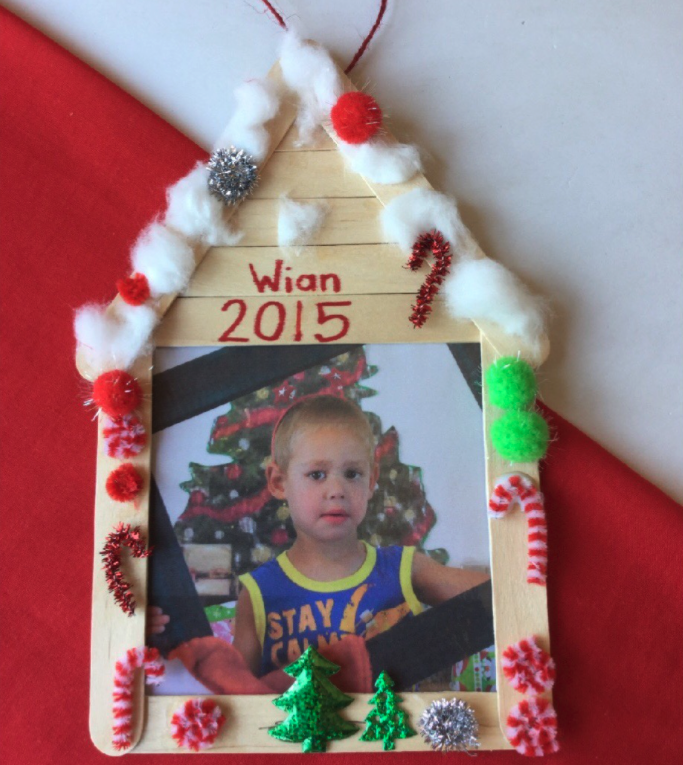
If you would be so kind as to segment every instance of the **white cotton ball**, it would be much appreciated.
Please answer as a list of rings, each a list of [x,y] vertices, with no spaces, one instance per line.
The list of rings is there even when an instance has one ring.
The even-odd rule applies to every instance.
[[[410,252],[416,239],[422,234],[435,229],[440,232],[451,245],[451,251],[455,253],[459,238],[465,235],[466,230],[460,219],[455,201],[439,192],[427,189],[415,189],[392,200],[382,212],[381,217],[384,233],[388,241],[396,242],[403,251]]]
[[[328,209],[325,204],[314,202],[299,202],[285,197],[281,199],[278,221],[278,244],[282,247],[299,246],[308,244],[312,239],[314,235],[320,228],[326,216]]]
[[[394,184],[408,181],[423,169],[418,149],[414,146],[400,143],[390,144],[381,141],[373,140],[359,145],[339,143],[339,150],[348,158],[351,169],[374,182],[384,184]]]
[[[254,125],[263,124],[275,117],[279,108],[279,98],[275,83],[266,79],[253,79],[243,83],[235,89],[236,113],[245,125]]]
[[[154,309],[148,305],[132,306],[119,302],[109,306],[87,305],[77,311],[74,322],[74,326],[79,352],[84,358],[89,367],[97,374],[114,369],[128,369],[138,357],[151,349],[151,335],[157,320],[157,315]]]
[[[499,325],[506,334],[520,336],[535,352],[540,349],[545,330],[544,302],[539,297],[533,296],[519,279],[502,265],[487,258],[460,261],[445,282],[444,292],[448,309],[455,318],[488,321]]]
[[[225,209],[224,204],[210,193],[208,186],[208,169],[205,163],[199,162],[189,174],[167,189],[167,209],[164,220],[165,224],[191,239],[197,239],[209,246],[226,246],[236,244],[243,235],[233,231],[223,217]]]
[[[254,157],[257,162],[263,161],[268,153],[270,136],[264,125],[277,114],[280,101],[274,84],[267,80],[254,80],[243,83],[235,90],[236,104],[235,112],[216,144],[216,148],[234,146],[242,149]]]
[[[319,46],[304,42],[296,32],[289,32],[285,35],[281,51],[280,64],[284,80],[288,86],[298,94],[301,102],[297,119],[297,123],[302,142],[310,140],[314,129],[328,116],[331,109],[343,91],[342,81],[336,65],[326,50]]]
[[[285,35],[281,51],[280,63],[283,77],[288,86],[300,94],[305,93],[311,93],[320,105],[330,110],[343,91],[342,82],[337,67],[327,51],[319,46],[305,42],[294,32],[290,32]]]
[[[155,222],[143,231],[133,248],[131,258],[134,271],[144,274],[147,278],[152,296],[157,297],[164,294],[178,292],[185,288],[194,269],[195,263],[193,250],[185,239],[160,223]]]

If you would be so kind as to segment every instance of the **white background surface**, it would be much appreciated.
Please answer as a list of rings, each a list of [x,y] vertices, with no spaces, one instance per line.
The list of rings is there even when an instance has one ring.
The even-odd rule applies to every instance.
[[[436,188],[458,197],[463,218],[488,254],[512,269],[553,303],[552,355],[540,372],[542,399],[680,502],[683,498],[683,299],[683,218],[681,208],[683,185],[683,4],[675,0],[391,0],[383,27],[351,76],[380,100],[393,133],[429,151],[425,173]],[[258,0],[1,0],[5,4],[126,89],[200,144],[208,147],[232,114],[232,89],[244,79],[265,74],[277,56],[281,33]],[[276,4],[291,25],[327,46],[340,62],[348,62],[374,20],[380,0],[277,0]]]
[[[392,345],[365,345],[368,364],[378,366],[378,372],[361,383],[377,393],[361,400],[361,408],[379,415],[384,433],[392,426],[396,427],[399,439],[399,456],[402,463],[421,468],[425,493],[436,514],[436,523],[427,538],[425,546],[429,549],[443,547],[450,553],[449,566],[489,566],[488,521],[486,507],[483,431],[481,410],[445,344],[415,344],[410,346]],[[207,447],[214,420],[229,411],[229,405],[225,404],[154,434],[154,475],[172,524],[187,506],[188,494],[178,484],[191,478],[188,467],[190,461],[205,465],[224,465],[232,461],[225,455],[208,453]],[[154,367],[157,373],[215,350],[211,348],[160,348],[155,352]],[[414,395],[421,389],[429,390],[429,396]]]

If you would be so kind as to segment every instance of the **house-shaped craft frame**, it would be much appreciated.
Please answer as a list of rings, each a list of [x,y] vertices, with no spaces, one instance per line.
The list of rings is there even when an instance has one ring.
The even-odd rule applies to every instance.
[[[245,236],[237,246],[196,250],[197,267],[183,296],[164,296],[156,307],[162,318],[153,338],[156,346],[179,346],[316,343],[439,343],[480,342],[483,369],[502,355],[522,356],[536,366],[547,356],[547,339],[541,349],[526,347],[518,336],[507,336],[495,325],[452,319],[438,296],[434,311],[422,329],[415,329],[408,320],[415,294],[425,274],[404,269],[405,257],[395,244],[384,243],[378,219],[382,207],[411,188],[432,188],[420,173],[407,183],[380,185],[347,170],[331,131],[312,146],[298,147],[295,99],[285,97],[278,113],[267,125],[271,153],[261,165],[261,180],[253,195],[237,207],[236,218]],[[532,635],[549,651],[546,587],[526,583],[528,526],[523,514],[515,511],[502,522],[489,522],[498,689],[496,693],[403,693],[403,707],[415,728],[424,709],[435,698],[463,698],[472,706],[479,722],[481,749],[510,749],[504,731],[507,714],[523,697],[504,681],[500,656],[504,647]],[[119,463],[105,454],[100,416],[96,485],[92,628],[90,731],[95,746],[109,755],[119,754],[112,744],[112,692],[115,662],[130,648],[144,645],[148,560],[132,560],[125,567],[139,606],[132,618],[122,612],[108,592],[99,555],[108,534],[121,522],[148,528],[149,493],[147,487],[135,504],[114,502],[105,491],[106,478]],[[304,248],[295,260],[283,261],[293,274],[332,274],[323,293],[319,279],[316,292],[282,289],[280,294],[260,294],[248,264],[256,264],[260,273],[272,273],[284,256],[277,245],[278,204],[282,193],[294,199],[326,199],[330,212],[313,245]],[[284,718],[269,696],[213,696],[221,705],[228,721],[210,752],[299,752],[299,746],[273,740],[265,730]],[[145,695],[142,673],[137,674],[134,695],[133,752],[178,752],[169,727],[172,714],[187,697]],[[497,478],[513,470],[523,472],[538,483],[538,463],[511,463],[500,458],[491,446],[488,423],[501,412],[490,405],[484,382],[483,407],[488,497]],[[152,433],[152,356],[139,357],[130,371],[143,387],[144,401],[139,413],[148,432]],[[329,743],[329,752],[380,750],[381,742],[363,743],[356,736]],[[368,711],[367,696],[359,694],[343,714],[350,719],[363,720]],[[151,476],[151,448],[130,459],[145,478]],[[428,750],[428,745],[419,736],[396,742],[398,750]],[[92,381],[96,375],[82,354],[76,359],[82,376]],[[284,88],[278,64],[267,76]],[[472,240],[470,250],[482,258],[483,254]],[[342,75],[346,90],[356,88]],[[226,208],[226,218],[236,209]]]

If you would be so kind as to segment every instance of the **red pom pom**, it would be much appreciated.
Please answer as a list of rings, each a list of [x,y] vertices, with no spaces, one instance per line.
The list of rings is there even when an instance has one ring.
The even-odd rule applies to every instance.
[[[336,102],[331,111],[331,120],[335,131],[341,140],[351,144],[359,144],[368,140],[380,129],[382,122],[382,113],[380,107],[372,96],[359,91],[344,93]]]
[[[150,296],[150,288],[147,278],[142,274],[136,273],[128,277],[121,279],[116,282],[116,286],[120,296],[128,305],[139,306],[146,302]]]
[[[106,482],[106,490],[110,497],[116,501],[123,502],[131,501],[140,493],[143,483],[142,477],[134,466],[130,463],[125,463],[110,473]]]
[[[93,399],[96,405],[111,417],[120,417],[130,413],[140,404],[142,397],[142,391],[136,379],[126,372],[121,370],[114,370],[101,374],[95,381],[93,387]]]

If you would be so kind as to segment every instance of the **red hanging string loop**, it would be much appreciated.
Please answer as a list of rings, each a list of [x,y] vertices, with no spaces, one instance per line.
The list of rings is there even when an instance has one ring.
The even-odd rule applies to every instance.
[[[285,21],[281,15],[268,0],[261,0],[264,4],[271,13],[282,28],[287,32],[287,27]]]
[[[384,15],[386,11],[388,0],[381,0],[378,15],[374,24],[367,36],[365,38],[351,61],[344,71],[346,75],[352,70],[367,48],[381,24]],[[287,26],[281,14],[275,8],[269,0],[261,0],[283,30],[287,31]]]
[[[386,10],[388,0],[381,0],[380,7],[376,21],[351,61],[344,71],[347,76],[354,67],[363,54],[377,31],[381,23]]]
[[[407,267],[412,271],[419,271],[430,251],[435,260],[427,277],[417,293],[415,304],[411,306],[412,312],[409,319],[416,329],[423,326],[432,310],[432,301],[438,292],[443,281],[449,273],[453,255],[450,251],[450,244],[439,231],[433,230],[426,233],[421,234],[415,242],[408,260]]]

